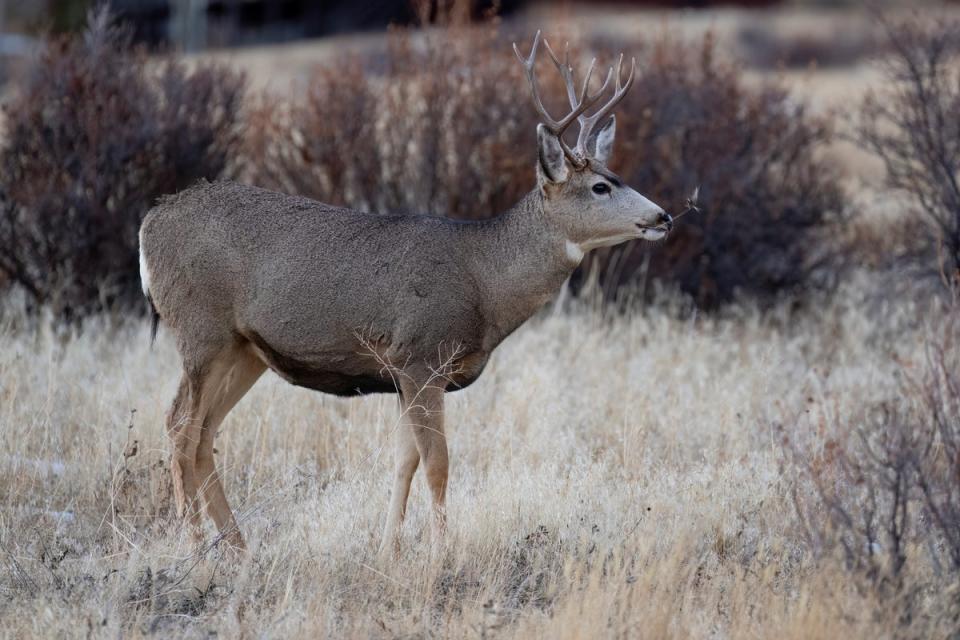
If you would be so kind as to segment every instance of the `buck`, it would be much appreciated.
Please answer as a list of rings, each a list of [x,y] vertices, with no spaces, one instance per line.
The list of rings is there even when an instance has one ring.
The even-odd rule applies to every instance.
[[[494,348],[553,297],[589,250],[635,239],[658,240],[671,231],[672,219],[662,209],[626,185],[606,167],[616,133],[612,111],[634,82],[635,60],[622,83],[623,55],[596,92],[589,91],[595,60],[578,91],[568,54],[561,61],[537,32],[528,58],[513,46],[522,63],[541,122],[537,127],[537,186],[507,212],[487,221],[463,222],[430,216],[369,214],[231,182],[201,183],[160,202],[146,217],[139,232],[142,288],[158,320],[174,335],[184,370],[167,420],[177,512],[199,531],[201,499],[224,539],[241,548],[244,543],[228,503],[214,460],[214,439],[225,416],[268,368],[295,385],[342,396],[376,393],[398,393],[403,417],[395,435],[395,464],[391,497],[380,552],[396,547],[413,475],[422,465],[431,496],[435,536],[444,531],[448,452],[443,416],[444,393],[468,387],[481,374]],[[534,68],[541,42],[564,80],[570,111],[560,119],[552,118],[541,101]],[[572,149],[563,135],[575,121],[580,128]],[[614,77],[613,95],[600,105]]]

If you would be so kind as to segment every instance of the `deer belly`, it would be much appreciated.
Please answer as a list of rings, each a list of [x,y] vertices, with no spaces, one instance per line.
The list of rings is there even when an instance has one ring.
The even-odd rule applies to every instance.
[[[447,378],[449,382],[446,387],[446,392],[456,391],[467,387],[477,380],[483,371],[489,358],[489,353],[481,352],[475,352],[459,358],[452,363],[452,370],[450,374]]]
[[[391,378],[383,374],[373,358],[357,360],[355,354],[318,354],[302,355],[283,352],[273,347],[258,334],[248,331],[245,335],[254,346],[257,353],[271,369],[291,384],[330,394],[341,396],[352,396],[376,393],[396,393],[397,390]]]
[[[339,396],[353,396],[377,393],[396,393],[397,390],[392,381],[382,379],[376,376],[352,375],[329,371],[310,370],[297,372],[293,374],[277,371],[283,377],[292,384],[318,391]]]

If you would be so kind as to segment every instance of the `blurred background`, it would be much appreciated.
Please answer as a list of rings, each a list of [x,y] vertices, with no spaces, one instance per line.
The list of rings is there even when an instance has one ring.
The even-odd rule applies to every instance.
[[[361,31],[375,31],[393,24],[414,24],[418,19],[418,12],[409,0],[373,0],[361,3],[339,0],[111,0],[108,4],[116,15],[134,26],[137,40],[152,44],[169,43],[186,50],[287,41]],[[478,0],[472,3],[472,18],[477,19],[494,7],[501,15],[571,4],[613,11],[707,9],[804,9],[815,11],[855,8],[866,4],[849,0],[741,0],[736,2],[708,0],[673,1],[669,0],[619,0],[568,2],[552,2],[541,0]],[[58,32],[81,29],[88,11],[96,4],[96,0],[40,0],[28,3],[4,0],[0,5],[8,27],[16,31],[48,28]]]
[[[592,56],[609,65],[622,50],[640,61],[637,83],[618,111],[618,137],[613,166],[631,185],[676,214],[694,188],[700,187],[700,212],[686,216],[666,243],[628,245],[593,254],[571,281],[572,291],[599,291],[608,302],[673,290],[704,311],[748,298],[762,305],[787,297],[801,305],[866,269],[881,296],[902,286],[928,294],[952,290],[960,254],[956,86],[957,6],[948,2],[855,2],[747,0],[740,2],[540,2],[520,0],[374,0],[370,2],[283,0],[145,0],[0,2],[0,286],[17,293],[27,306],[72,321],[103,310],[143,310],[137,281],[136,230],[155,199],[202,179],[230,178],[373,212],[402,211],[480,220],[506,210],[533,186],[535,114],[511,42],[527,43],[538,28],[555,42],[569,42],[581,70]],[[551,67],[539,70],[550,104],[561,109],[563,89]]]

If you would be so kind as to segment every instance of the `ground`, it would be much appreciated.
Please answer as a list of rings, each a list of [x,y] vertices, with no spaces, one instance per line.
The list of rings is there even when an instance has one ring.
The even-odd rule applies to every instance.
[[[112,635],[317,637],[465,637],[832,637],[881,633],[887,623],[869,591],[861,594],[841,563],[814,559],[798,524],[791,493],[796,484],[787,439],[821,447],[840,423],[879,401],[896,402],[903,363],[918,362],[942,311],[878,301],[864,284],[810,311],[740,309],[714,319],[688,313],[670,299],[624,316],[578,304],[567,310],[548,309],[503,344],[478,384],[449,398],[447,421],[452,462],[448,535],[440,542],[430,540],[426,486],[416,479],[400,557],[381,563],[375,553],[388,501],[392,465],[384,446],[399,419],[395,397],[338,399],[291,387],[272,374],[265,376],[229,416],[217,445],[227,488],[251,548],[239,558],[216,545],[198,546],[171,516],[162,418],[179,378],[176,351],[164,332],[151,350],[146,322],[105,318],[72,339],[49,330],[16,329],[15,313],[0,331],[0,482],[5,492],[0,531],[0,616],[6,636]]]

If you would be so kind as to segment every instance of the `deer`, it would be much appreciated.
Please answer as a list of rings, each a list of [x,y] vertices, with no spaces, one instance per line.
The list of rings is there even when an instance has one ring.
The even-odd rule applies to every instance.
[[[173,336],[182,362],[181,380],[166,419],[176,512],[202,540],[201,501],[222,539],[239,550],[245,544],[216,467],[214,440],[226,416],[268,368],[291,384],[342,397],[386,392],[398,395],[402,416],[393,434],[394,459],[391,495],[378,554],[397,551],[412,480],[422,466],[432,506],[432,535],[442,536],[446,526],[446,495],[449,464],[444,415],[444,394],[466,388],[479,378],[496,347],[553,298],[590,250],[634,240],[660,241],[672,230],[673,220],[662,208],[628,186],[607,167],[615,136],[614,109],[634,83],[637,60],[632,59],[626,81],[622,79],[623,54],[595,92],[590,87],[595,58],[578,89],[568,49],[561,61],[538,30],[528,57],[514,44],[538,114],[536,186],[509,210],[484,221],[459,221],[437,216],[362,212],[230,181],[202,182],[159,201],[145,216],[138,234],[142,288],[151,309],[154,338],[160,321]],[[534,68],[541,42],[564,82],[570,109],[561,119],[552,118],[541,100]],[[572,148],[563,136],[576,121],[579,129]]]

